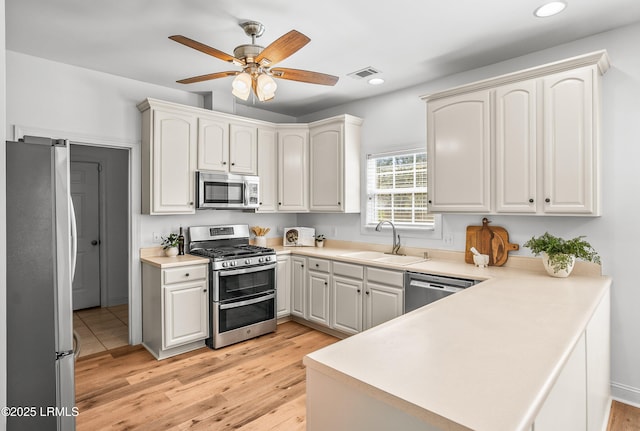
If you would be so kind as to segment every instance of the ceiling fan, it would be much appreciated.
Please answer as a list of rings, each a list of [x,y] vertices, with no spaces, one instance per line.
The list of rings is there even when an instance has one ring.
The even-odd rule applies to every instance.
[[[251,44],[241,45],[235,48],[233,56],[221,51],[181,35],[170,36],[169,38],[177,42],[227,62],[232,63],[241,67],[242,71],[229,71],[219,72],[178,80],[177,83],[188,84],[232,76],[236,76],[232,84],[232,95],[247,101],[252,89],[261,102],[273,99],[277,85],[274,78],[331,86],[335,85],[339,78],[335,76],[321,73],[303,70],[286,68],[271,68],[277,63],[285,59],[306,45],[310,40],[307,36],[295,30],[288,32],[265,48],[255,44],[255,40],[263,34],[265,29],[263,24],[253,21],[240,23],[246,34],[252,38]]]

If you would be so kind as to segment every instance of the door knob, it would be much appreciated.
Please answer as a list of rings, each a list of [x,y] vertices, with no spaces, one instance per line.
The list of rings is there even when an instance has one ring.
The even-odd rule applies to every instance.
[[[92,240],[91,243],[91,245],[95,246],[98,245],[98,241],[96,240]]]

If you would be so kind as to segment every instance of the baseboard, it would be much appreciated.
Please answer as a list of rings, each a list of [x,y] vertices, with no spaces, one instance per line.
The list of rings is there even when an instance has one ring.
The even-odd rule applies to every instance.
[[[613,382],[611,384],[611,394],[613,399],[620,402],[640,408],[640,389],[630,386],[619,383]]]

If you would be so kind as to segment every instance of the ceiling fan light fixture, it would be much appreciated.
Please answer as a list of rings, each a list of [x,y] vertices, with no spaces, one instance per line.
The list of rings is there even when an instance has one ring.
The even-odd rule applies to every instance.
[[[274,98],[277,85],[275,81],[272,77],[268,75],[263,73],[258,76],[256,86],[256,93],[260,101],[266,101]]]
[[[563,1],[552,1],[540,6],[534,11],[534,15],[541,18],[548,17],[558,14],[562,11],[567,7],[567,3]]]
[[[247,100],[251,91],[251,77],[247,72],[242,72],[236,76],[232,83],[232,94],[237,97],[243,100]]]
[[[380,78],[372,78],[367,82],[371,85],[380,85],[384,83],[385,82],[384,79]]]

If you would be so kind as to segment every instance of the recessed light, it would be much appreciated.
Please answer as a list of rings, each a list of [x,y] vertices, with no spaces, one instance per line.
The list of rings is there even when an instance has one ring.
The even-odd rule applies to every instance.
[[[559,13],[565,9],[568,3],[561,1],[554,1],[545,4],[539,7],[533,12],[536,17],[547,17],[552,16]]]
[[[372,85],[379,85],[384,83],[384,79],[380,78],[373,78],[368,81],[368,83]]]

